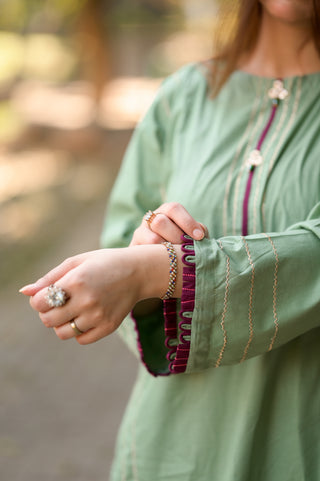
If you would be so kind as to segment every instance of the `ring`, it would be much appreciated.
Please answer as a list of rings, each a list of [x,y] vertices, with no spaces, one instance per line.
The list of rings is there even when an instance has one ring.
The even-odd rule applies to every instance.
[[[68,300],[68,296],[66,292],[61,288],[54,285],[50,285],[47,289],[47,293],[45,297],[45,298],[47,302],[50,307],[60,307],[64,305],[67,301]]]
[[[70,325],[73,330],[75,334],[75,336],[78,336],[84,333],[84,331],[81,331],[77,326],[75,322],[76,321],[70,321]]]
[[[147,223],[150,229],[151,230],[152,230],[151,226],[152,222],[158,213],[152,212],[154,211],[149,210],[144,216],[143,218]]]

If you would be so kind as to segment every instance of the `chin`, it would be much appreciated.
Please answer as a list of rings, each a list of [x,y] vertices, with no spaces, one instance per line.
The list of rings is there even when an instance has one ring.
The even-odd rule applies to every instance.
[[[313,9],[311,0],[260,0],[260,2],[267,13],[271,16],[285,22],[290,23],[305,23],[311,20],[312,14]]]

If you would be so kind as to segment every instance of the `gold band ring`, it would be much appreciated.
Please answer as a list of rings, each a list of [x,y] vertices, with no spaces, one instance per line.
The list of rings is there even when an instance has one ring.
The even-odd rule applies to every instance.
[[[152,212],[154,211],[149,210],[144,216],[143,218],[147,223],[150,230],[152,230],[151,226],[152,222],[158,213]]]
[[[73,330],[75,334],[75,336],[78,336],[84,333],[84,331],[81,331],[77,326],[75,322],[76,321],[70,321],[70,325]]]

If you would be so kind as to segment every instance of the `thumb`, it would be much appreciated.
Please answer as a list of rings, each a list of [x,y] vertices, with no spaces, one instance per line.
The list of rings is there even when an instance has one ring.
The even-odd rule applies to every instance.
[[[29,284],[21,288],[19,292],[27,296],[33,296],[40,290],[53,284],[66,274],[68,272],[79,265],[81,262],[80,256],[76,256],[66,260],[39,279],[35,283]]]
[[[205,238],[209,238],[209,232],[207,226],[202,223],[200,223],[204,231],[204,236]]]

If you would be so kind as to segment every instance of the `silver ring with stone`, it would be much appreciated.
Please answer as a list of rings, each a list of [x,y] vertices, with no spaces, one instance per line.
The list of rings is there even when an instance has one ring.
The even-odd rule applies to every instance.
[[[50,285],[47,289],[47,293],[45,297],[46,300],[50,308],[51,307],[60,307],[64,305],[67,301],[68,300],[68,296],[66,292],[61,288],[56,286],[53,284],[54,285]]]

